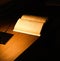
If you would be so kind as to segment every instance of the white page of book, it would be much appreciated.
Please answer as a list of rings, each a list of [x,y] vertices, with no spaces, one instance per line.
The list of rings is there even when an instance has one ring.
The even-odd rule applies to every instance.
[[[41,22],[37,22],[32,20],[27,20],[19,19],[16,24],[13,31],[19,32],[32,35],[39,36],[40,36],[40,34],[42,27],[44,23],[43,22],[39,23]]]

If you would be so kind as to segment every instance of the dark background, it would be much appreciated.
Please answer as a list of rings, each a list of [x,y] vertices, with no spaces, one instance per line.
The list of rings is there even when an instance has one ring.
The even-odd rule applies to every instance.
[[[24,14],[28,14],[40,16],[47,17],[48,19],[49,20],[45,23],[41,32],[41,37],[39,37],[39,39],[31,46],[29,46],[31,47],[27,49],[23,54],[18,57],[15,61],[37,61],[47,60],[49,61],[50,60],[53,59],[51,58],[56,59],[57,56],[59,56],[60,40],[60,1],[56,0],[55,1],[51,0],[39,0],[41,1],[37,0],[12,0],[7,3],[0,5],[0,21],[3,20],[4,20],[3,22],[7,21],[6,20],[7,19],[11,19],[11,21],[12,21],[16,20]],[[48,60],[48,57],[50,59]]]

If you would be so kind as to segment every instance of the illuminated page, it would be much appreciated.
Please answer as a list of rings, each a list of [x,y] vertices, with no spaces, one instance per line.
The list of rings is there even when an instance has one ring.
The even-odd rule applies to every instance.
[[[21,19],[26,20],[34,21],[38,22],[42,22],[42,23],[46,22],[46,19],[48,18],[38,16],[28,15],[23,15],[21,18]]]
[[[30,19],[29,21],[26,17],[26,19],[22,19],[22,18],[18,20],[15,26],[13,31],[19,32],[32,35],[39,36],[40,36],[40,34],[42,27],[44,23],[45,22],[40,22],[35,20],[35,21]],[[41,21],[41,20],[40,19],[40,21]]]

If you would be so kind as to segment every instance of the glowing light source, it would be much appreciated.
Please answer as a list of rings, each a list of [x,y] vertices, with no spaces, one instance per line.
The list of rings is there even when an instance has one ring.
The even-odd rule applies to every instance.
[[[15,26],[13,31],[24,33],[37,36],[40,36],[40,34],[42,27],[46,20],[46,18],[40,17],[29,15],[24,15],[20,18],[19,18]]]

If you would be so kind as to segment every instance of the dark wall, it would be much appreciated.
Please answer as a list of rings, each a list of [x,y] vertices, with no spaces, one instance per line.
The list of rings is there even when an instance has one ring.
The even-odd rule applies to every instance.
[[[40,1],[39,0],[11,0],[10,2],[6,3],[6,4],[0,5],[0,18],[9,18],[10,17],[10,18],[15,18],[15,17],[18,17],[24,14],[33,14],[33,15],[47,16],[50,15],[52,13],[52,14],[55,14],[58,11],[59,7],[58,8],[57,7],[52,7],[52,10],[51,7],[48,7],[46,6],[46,3],[48,0],[45,0],[45,1],[44,0],[40,0]],[[50,12],[52,12],[50,13]],[[53,12],[55,12],[53,13]]]
[[[44,14],[44,10],[45,12],[44,7],[43,1],[35,0],[13,0],[3,5],[0,5],[0,18],[6,17],[4,18],[8,17],[9,18],[10,17],[15,18],[15,17],[20,15],[27,14],[40,15]]]

